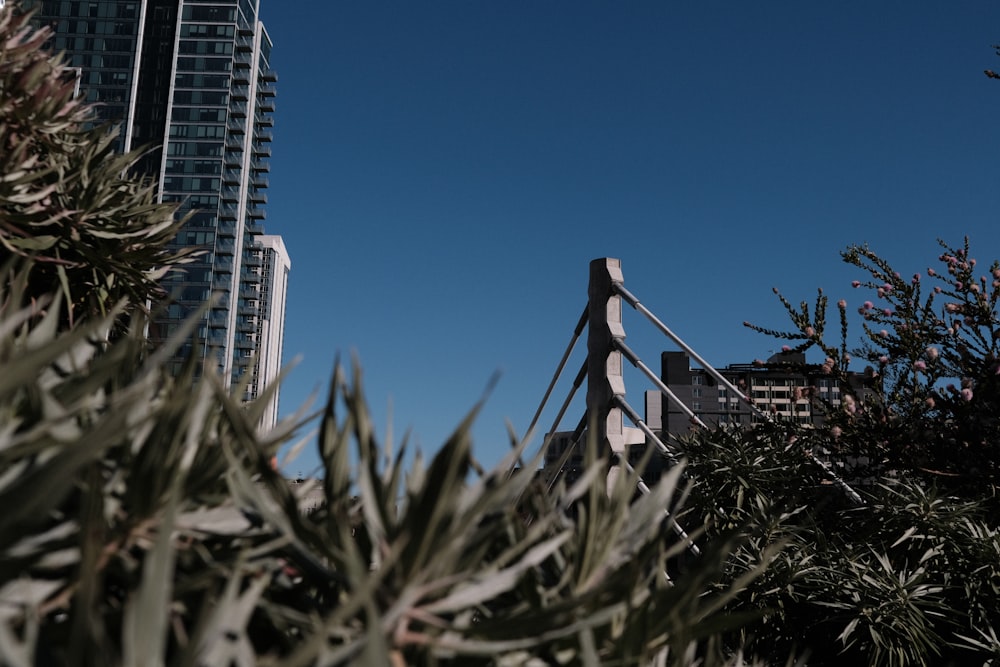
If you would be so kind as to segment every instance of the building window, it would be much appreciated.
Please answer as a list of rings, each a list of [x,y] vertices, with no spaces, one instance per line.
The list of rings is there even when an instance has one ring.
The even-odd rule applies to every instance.
[[[703,376],[699,375],[694,375],[692,378],[692,385],[702,385],[703,383]]]
[[[702,395],[702,390],[700,387],[696,387],[692,389],[692,396],[697,397],[701,397]]]

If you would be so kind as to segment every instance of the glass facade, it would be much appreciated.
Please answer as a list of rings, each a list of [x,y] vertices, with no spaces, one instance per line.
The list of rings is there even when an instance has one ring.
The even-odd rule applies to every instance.
[[[197,336],[180,350],[178,359],[195,352],[214,362],[220,374],[234,384],[245,383],[251,398],[263,387],[261,369],[275,361],[263,357],[274,352],[261,346],[265,320],[273,329],[273,314],[263,313],[267,300],[262,298],[265,247],[261,242],[267,188],[276,78],[269,65],[272,43],[258,16],[258,0],[29,0],[23,8],[36,10],[35,22],[53,27],[52,48],[65,52],[69,63],[78,69],[81,95],[99,104],[97,121],[120,123],[119,147],[147,150],[136,168],[156,181],[162,201],[177,202],[186,221],[175,245],[202,249],[202,255],[163,283],[173,300],[150,329],[152,339],[162,339],[177,330],[183,319],[202,313]]]
[[[36,9],[36,22],[51,27],[55,33],[49,45],[55,51],[65,53],[67,64],[78,70],[80,93],[87,101],[96,103],[96,123],[110,122],[121,125],[117,148],[122,149],[127,142],[128,115],[135,75],[138,45],[140,40],[140,18],[142,2],[135,0],[124,2],[117,0],[29,0],[21,4],[24,10]]]

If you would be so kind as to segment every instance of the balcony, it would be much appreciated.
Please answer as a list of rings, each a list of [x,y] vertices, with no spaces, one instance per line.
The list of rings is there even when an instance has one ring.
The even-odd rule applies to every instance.
[[[220,193],[221,199],[224,202],[239,203],[240,193],[239,188],[229,187],[223,187]]]
[[[235,85],[249,85],[250,81],[250,71],[244,68],[234,69],[232,73],[232,83]]]
[[[235,235],[235,222],[220,222],[223,221],[235,221],[237,218],[237,208],[234,206],[227,206],[220,209],[219,214],[220,223],[217,228],[220,235]]]
[[[257,90],[258,97],[267,98],[272,98],[276,96],[276,87],[269,85],[260,85]]]
[[[249,53],[253,51],[253,41],[252,36],[239,36],[236,40],[235,48],[237,53]]]
[[[273,117],[269,116],[258,116],[255,120],[256,125],[259,127],[273,127],[274,123]]]
[[[244,141],[242,137],[230,135],[226,140],[225,145],[226,150],[232,152],[242,152],[244,149]]]
[[[226,341],[226,336],[221,333],[212,333],[207,337],[206,342],[207,346],[213,348],[224,348]]]
[[[256,141],[265,143],[269,143],[273,141],[273,135],[269,132],[259,132],[255,137]]]
[[[265,189],[269,187],[269,179],[265,177],[261,176],[255,176],[252,181],[252,186],[259,189]]]
[[[231,120],[227,124],[227,128],[230,135],[240,135],[245,134],[246,130],[244,123],[237,120]]]
[[[231,257],[218,257],[213,265],[213,269],[218,273],[224,273],[231,274],[234,269],[234,264]]]
[[[246,118],[247,116],[248,108],[246,103],[236,102],[231,105],[229,110],[229,114],[231,118]]]
[[[255,160],[251,163],[251,168],[254,172],[259,173],[266,173],[270,171],[270,163],[265,161]]]
[[[260,76],[261,80],[267,82],[274,83],[278,81],[278,76],[274,71],[270,69],[260,71]]]
[[[253,153],[256,158],[270,158],[272,154],[271,148],[268,146],[263,146],[256,143],[253,147]]]
[[[231,91],[231,99],[235,101],[246,102],[249,98],[249,90],[248,86],[242,85],[240,86],[234,86]]]
[[[237,186],[241,183],[241,175],[239,171],[235,171],[226,169],[228,170],[223,174],[222,181],[224,185]]]
[[[263,225],[252,220],[246,223],[245,228],[246,233],[253,235],[261,235],[265,233]],[[248,215],[258,210],[262,215],[259,217],[263,218],[263,210],[259,209],[251,209],[248,213]]]

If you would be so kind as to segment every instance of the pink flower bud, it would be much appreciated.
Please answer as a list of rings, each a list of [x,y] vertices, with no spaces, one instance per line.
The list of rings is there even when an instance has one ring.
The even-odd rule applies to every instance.
[[[928,347],[925,351],[926,355],[929,359],[934,360],[938,358],[939,354],[938,349],[934,347]]]
[[[791,347],[787,345],[783,345],[781,349],[783,353],[784,352],[789,352],[791,349]]]
[[[856,280],[855,280],[850,284],[855,288],[859,288],[861,284],[860,281]]]
[[[973,392],[970,388],[965,388],[961,390],[961,396],[964,401],[968,402],[972,400],[973,396]]]
[[[937,275],[935,270],[932,268],[928,268],[927,271],[928,276],[933,277]]]
[[[889,283],[885,283],[882,287],[882,289],[886,292],[890,292],[893,290],[893,286]],[[898,274],[896,274],[896,277],[898,277]]]
[[[873,302],[869,301],[865,301],[863,305],[864,310],[869,310],[873,308],[874,306]]]
[[[883,356],[880,356],[878,360],[879,360],[880,364],[884,364],[888,363],[889,359],[889,357],[885,355],[881,355]]]
[[[925,400],[926,406],[927,404],[928,409],[934,409],[935,405],[936,405],[935,401],[933,397],[929,397]]]
[[[842,429],[838,426],[833,426],[830,431],[831,436],[835,439],[839,439],[842,434]]]
[[[913,363],[913,368],[918,371],[922,371],[926,370],[926,363],[922,360],[918,360]]]
[[[889,334],[887,330],[883,329],[879,331],[879,336],[883,338],[888,338]]]
[[[841,309],[845,309],[847,305],[846,299],[842,299],[837,302],[838,307]]]
[[[813,327],[809,326],[807,327],[806,327],[804,331],[805,335],[809,337],[813,337],[815,334],[815,330]]]
[[[892,309],[886,308],[882,311],[885,316],[891,316],[893,313]]]

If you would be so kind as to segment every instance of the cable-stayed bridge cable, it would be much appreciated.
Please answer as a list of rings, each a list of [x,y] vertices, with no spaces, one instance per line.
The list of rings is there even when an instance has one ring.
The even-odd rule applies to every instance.
[[[696,425],[702,427],[706,426],[702,420],[668,388],[666,384],[650,369],[641,360],[627,345],[622,338],[614,338],[614,346],[638,369],[649,378],[660,391],[664,395],[669,399]]]
[[[672,331],[619,282],[614,282],[612,288],[636,310],[640,312],[693,359],[710,375],[740,398],[758,417],[770,422],[773,421],[772,417],[755,405],[746,394],[736,387],[716,369]],[[826,477],[836,486],[847,495],[854,504],[863,506],[864,502],[859,494],[811,451],[807,451],[806,455],[813,464],[817,465]],[[616,339],[619,349],[629,357],[623,342]],[[661,381],[658,386],[662,392],[665,387]],[[651,377],[647,369],[643,364],[644,372]],[[699,418],[698,425],[705,426]],[[691,414],[689,409],[684,412]]]

